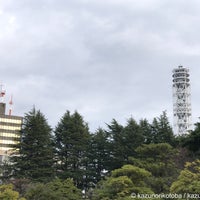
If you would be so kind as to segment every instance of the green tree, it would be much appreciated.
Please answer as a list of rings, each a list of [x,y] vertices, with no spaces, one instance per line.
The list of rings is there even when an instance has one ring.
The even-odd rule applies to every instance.
[[[109,144],[108,134],[103,129],[99,128],[91,137],[89,149],[88,153],[89,165],[90,170],[92,174],[91,176],[93,177],[91,181],[95,184],[99,181],[100,181],[102,177],[104,177],[109,168],[110,160],[111,158],[109,148],[110,142]]]
[[[72,180],[73,179],[67,179],[63,181],[60,180],[60,179],[56,179],[46,184],[40,184],[42,183],[34,184],[28,189],[28,190],[25,195],[26,199],[29,200],[53,200],[75,200],[82,199],[81,192],[74,184]]]
[[[119,168],[128,163],[128,158],[135,155],[135,149],[139,146],[144,142],[144,138],[142,134],[142,131],[140,127],[133,118],[129,118],[127,122],[127,125],[124,127],[121,125],[115,120],[112,121],[110,126],[109,124],[107,132],[110,137],[110,150],[111,158],[110,160],[111,162],[109,171]]]
[[[61,119],[55,129],[55,146],[56,150],[57,168],[57,176],[62,179],[73,178],[75,185],[82,189],[86,187],[87,189],[88,179],[88,158],[87,156],[88,152],[88,148],[90,137],[88,126],[84,121],[81,115],[77,112],[71,115],[68,110]]]
[[[19,197],[19,193],[13,190],[13,185],[11,184],[7,184],[5,185],[0,185],[0,200],[25,200],[25,198],[21,198]]]
[[[181,171],[179,176],[177,180],[171,185],[170,192],[175,193],[183,194],[186,193],[195,194],[199,194],[200,188],[200,160],[196,160],[192,162],[188,162],[185,164],[185,168]],[[185,197],[181,199],[189,199]]]
[[[0,164],[0,176],[2,183],[8,183],[8,180],[9,182],[11,176],[12,168],[11,164],[8,158],[1,162]]]
[[[105,180],[100,182],[94,192],[93,199],[98,200],[119,200],[123,199],[123,200],[127,199],[132,199],[131,194],[133,193],[137,194],[138,193],[146,193],[151,194],[154,192],[148,187],[147,182],[148,179],[151,175],[152,174],[144,169],[131,165],[124,165],[123,167],[112,171],[111,176],[109,177]]]
[[[175,141],[175,140],[172,129],[169,122],[166,111],[164,111],[160,116],[159,118],[154,118],[151,126],[151,130],[150,134],[152,138],[152,143],[169,143],[170,145],[174,145]]]
[[[106,130],[107,135],[108,134],[110,157],[111,155],[109,168],[108,170],[110,171],[117,168],[121,167],[124,163],[124,159],[123,144],[123,135],[122,130],[123,132],[124,127],[118,123],[114,118],[111,123],[112,124],[107,124],[108,128],[108,130]]]
[[[128,162],[129,157],[134,156],[136,155],[136,151],[135,153],[136,148],[140,146],[140,145],[144,143],[144,138],[141,127],[138,125],[136,121],[132,118],[130,118],[129,120],[128,118],[127,124],[124,128],[122,132],[122,136],[123,136],[122,140],[122,144],[121,148],[123,148],[124,160],[125,162],[123,163],[127,164]]]
[[[13,177],[18,178],[22,178],[29,179],[33,181],[45,182],[50,180],[54,178],[54,174],[53,163],[54,165],[53,142],[51,133],[51,129],[46,120],[44,116],[39,110],[37,112],[34,107],[27,115],[26,113],[23,120],[23,124],[21,134],[21,142],[14,146],[19,153],[14,152],[10,159],[12,164],[11,163],[11,167],[13,172]]]
[[[182,139],[182,145],[183,147],[187,147],[194,155],[194,156],[198,156],[199,158],[200,152],[200,124],[199,122],[195,124],[195,129],[189,133],[190,134],[184,136]]]
[[[169,188],[171,184],[176,178],[178,174],[177,168],[175,162],[174,162],[176,154],[177,154],[175,149],[173,149],[173,147],[166,143],[161,143],[157,144],[145,144],[141,146],[136,149],[137,154],[137,158],[133,158],[130,160],[133,164],[137,166],[145,169],[150,172],[151,172],[152,176],[149,185],[151,185],[152,189],[155,193],[159,194],[163,192],[169,192]]]
[[[143,137],[144,137],[144,143],[147,144],[153,143],[152,129],[151,125],[148,121],[147,119],[142,119],[141,121],[140,119],[139,125],[141,129]]]

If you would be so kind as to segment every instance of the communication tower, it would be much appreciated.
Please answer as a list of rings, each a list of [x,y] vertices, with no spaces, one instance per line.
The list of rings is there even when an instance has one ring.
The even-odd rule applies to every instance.
[[[179,66],[179,67],[173,70],[173,106],[174,124],[174,128],[175,134],[180,135],[187,134],[188,132],[191,128],[191,101],[190,84],[189,73],[189,69]]]

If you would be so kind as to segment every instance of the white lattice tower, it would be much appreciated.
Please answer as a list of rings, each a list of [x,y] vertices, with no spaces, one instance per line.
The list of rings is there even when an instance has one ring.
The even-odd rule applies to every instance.
[[[189,69],[179,66],[179,67],[173,70],[173,104],[174,124],[174,133],[180,135],[187,134],[188,132],[191,128],[191,114],[192,116],[191,109],[191,101],[190,84],[189,73]]]

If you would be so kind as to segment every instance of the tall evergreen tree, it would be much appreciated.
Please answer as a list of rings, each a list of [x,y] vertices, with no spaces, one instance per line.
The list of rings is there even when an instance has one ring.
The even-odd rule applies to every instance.
[[[123,133],[123,144],[122,148],[124,149],[124,160],[126,165],[128,161],[128,158],[134,156],[136,154],[135,149],[140,146],[140,145],[144,143],[144,138],[143,133],[141,128],[133,118],[129,118],[131,119],[128,119],[127,124],[124,128]]]
[[[108,139],[108,135],[104,129],[99,128],[91,137],[88,155],[90,165],[90,169],[93,177],[93,183],[95,184],[99,181],[100,181],[102,177],[104,177],[109,168],[110,160],[111,159],[110,154],[109,146],[110,144]]]
[[[107,124],[108,128],[109,129],[105,132],[108,134],[110,157],[110,164],[108,168],[109,171],[113,170],[117,168],[119,168],[124,164],[124,160],[123,143],[123,131],[124,127],[118,123],[114,118],[111,123],[112,124]]]
[[[167,143],[174,146],[175,140],[172,129],[169,122],[166,111],[164,111],[158,118],[154,118],[151,127],[151,132],[150,134],[152,138],[152,143]]]
[[[189,134],[182,136],[181,141],[182,139],[181,144],[182,146],[188,148],[194,155],[195,156],[199,158],[200,152],[200,123],[198,122],[199,123],[195,123],[195,129],[190,132]]]
[[[111,125],[108,125],[109,130],[107,131],[110,136],[110,152],[111,156],[110,161],[111,161],[110,168],[109,170],[113,170],[117,168],[119,168],[128,163],[128,158],[135,155],[135,149],[139,146],[144,143],[144,138],[142,134],[142,131],[140,127],[133,118],[131,118],[127,121],[127,125],[124,127],[121,125],[115,120],[112,121]]]
[[[90,136],[88,126],[84,121],[81,115],[77,112],[71,115],[69,111],[67,111],[62,118],[55,129],[55,142],[57,162],[57,176],[62,179],[73,178],[75,185],[81,188],[87,187],[88,177],[88,170],[87,172],[88,164],[88,160],[87,155]]]
[[[14,146],[18,150],[18,154],[13,154],[10,159],[12,163],[11,167],[13,171],[13,176],[18,178],[22,178],[29,179],[33,181],[45,182],[51,180],[54,176],[54,171],[52,167],[54,163],[53,144],[51,132],[51,129],[47,122],[44,115],[40,111],[36,111],[34,107],[29,113],[25,114],[21,134],[21,142]]]
[[[160,133],[159,129],[159,125],[158,120],[157,118],[153,118],[152,124],[151,125],[151,129],[150,136],[152,139],[151,138],[151,143],[160,143],[159,139],[158,138],[159,133],[160,135],[159,131]]]
[[[141,121],[140,119],[139,125],[141,129],[143,137],[144,137],[144,142],[145,144],[149,144],[152,143],[153,138],[152,135],[152,131],[151,126],[147,119],[142,119]]]

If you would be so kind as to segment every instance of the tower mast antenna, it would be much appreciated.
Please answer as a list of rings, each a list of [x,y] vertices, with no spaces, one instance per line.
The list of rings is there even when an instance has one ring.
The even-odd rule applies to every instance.
[[[9,102],[10,107],[9,108],[9,115],[11,116],[12,115],[12,111],[13,101],[13,96],[12,94]]]
[[[2,83],[1,85],[0,83],[0,102],[3,103],[4,102],[5,90]]]
[[[173,104],[174,122],[174,126],[175,134],[181,135],[185,134],[189,133],[188,132],[191,128],[191,117],[192,113],[191,108],[191,101],[190,84],[189,73],[189,69],[179,66],[179,67],[173,70]]]

